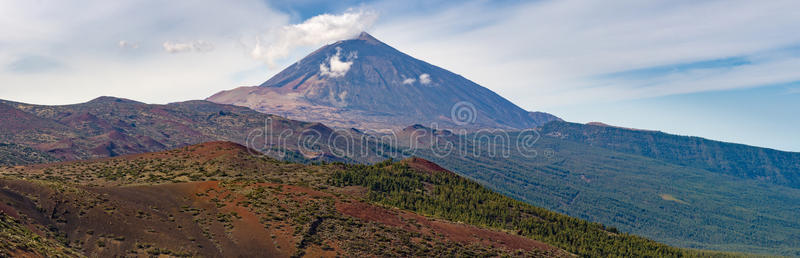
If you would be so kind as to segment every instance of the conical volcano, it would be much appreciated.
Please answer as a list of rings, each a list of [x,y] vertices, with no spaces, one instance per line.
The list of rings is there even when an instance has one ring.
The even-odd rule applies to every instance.
[[[318,122],[337,127],[351,127],[374,130],[397,129],[413,124],[435,125],[441,128],[458,128],[477,129],[481,128],[522,129],[534,127],[542,123],[541,119],[534,119],[529,113],[488,89],[461,76],[403,53],[364,32],[354,39],[340,41],[320,48],[282,71],[259,86],[253,87],[243,87],[215,94],[207,99],[213,102],[246,106],[261,112],[271,113],[295,119]]]

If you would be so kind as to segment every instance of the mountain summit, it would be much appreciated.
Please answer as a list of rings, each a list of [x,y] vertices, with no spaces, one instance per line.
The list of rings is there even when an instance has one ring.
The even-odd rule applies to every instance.
[[[336,127],[352,127],[376,130],[402,128],[412,124],[436,125],[446,128],[484,128],[521,129],[534,127],[550,120],[534,119],[529,113],[488,89],[459,75],[404,54],[363,31],[359,36],[353,39],[340,41],[320,48],[282,71],[259,86],[253,87],[243,87],[218,93],[207,99],[213,102],[250,107],[261,112],[272,113],[296,119],[319,122]]]

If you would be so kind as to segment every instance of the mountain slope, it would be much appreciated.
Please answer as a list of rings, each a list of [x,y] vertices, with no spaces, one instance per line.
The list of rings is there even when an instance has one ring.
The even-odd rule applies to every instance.
[[[226,140],[248,145],[274,156],[283,156],[289,159],[323,159],[342,160],[346,157],[330,155],[334,150],[327,144],[313,144],[306,146],[301,143],[303,137],[311,135],[324,139],[336,138],[336,134],[350,132],[337,132],[321,124],[302,122],[256,112],[247,108],[202,101],[191,101],[159,105],[152,105],[124,99],[109,97],[101,97],[86,103],[58,106],[33,105],[0,100],[0,119],[8,120],[0,124],[0,142],[29,147],[61,160],[71,160],[117,156],[127,154],[157,151],[215,140]],[[10,161],[0,165],[13,165],[25,163],[25,153],[20,153],[12,159],[19,161],[14,163]],[[371,152],[358,161],[376,161],[384,159]]]
[[[551,121],[563,121],[562,119],[555,116],[551,114],[542,112],[529,112],[529,116],[533,119],[534,123],[540,126],[545,124]]]
[[[379,41],[365,32],[355,39],[341,41],[322,47],[282,71],[258,87],[243,87],[218,93],[206,99],[212,102],[250,107],[261,112],[276,114],[299,120],[320,122],[335,127],[373,129],[396,129],[419,123],[429,126],[434,122],[443,127],[522,129],[534,127],[555,118],[538,119],[495,93],[461,76],[407,55]]]
[[[20,165],[44,163],[58,161],[58,159],[44,152],[28,147],[12,144],[0,143],[0,166],[13,166]]]
[[[800,189],[800,153],[785,152],[776,150],[710,140],[697,137],[691,137],[672,135],[660,132],[628,129],[598,124],[590,124],[586,125],[566,122],[551,122],[540,128],[541,134],[571,141],[579,142],[624,153],[638,155],[678,165],[703,169],[737,177],[781,185]]]
[[[765,182],[756,178],[745,178],[695,167],[679,165],[634,154],[630,154],[544,134],[537,138],[535,131],[461,135],[436,134],[438,139],[419,138],[430,144],[417,149],[414,153],[461,175],[479,182],[491,189],[531,204],[580,218],[616,227],[621,231],[644,236],[662,242],[681,247],[793,256],[800,255],[800,222],[796,219],[800,214],[800,189]],[[527,148],[520,148],[526,139],[538,139]]]
[[[70,162],[0,169],[0,207],[4,213],[17,218],[19,224],[37,230],[45,238],[57,240],[72,249],[90,256],[104,256],[125,254],[229,256],[259,254],[277,256],[301,255],[314,256],[504,256],[569,256],[563,249],[582,256],[694,256],[700,253],[670,247],[642,238],[620,233],[605,227],[528,205],[488,190],[422,159],[410,159],[399,162],[384,162],[373,165],[347,165],[343,164],[309,165],[286,163],[255,155],[245,147],[229,142],[212,142],[164,152],[132,155],[89,161]]]
[[[20,220],[5,213],[5,210],[0,210],[0,256],[5,257],[82,257],[79,253],[65,246],[61,243],[53,239],[48,238],[44,238],[24,226],[20,224]]]

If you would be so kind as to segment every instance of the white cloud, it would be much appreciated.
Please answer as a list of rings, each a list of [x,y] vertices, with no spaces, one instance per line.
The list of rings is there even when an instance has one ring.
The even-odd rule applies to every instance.
[[[359,10],[349,10],[341,15],[324,14],[312,17],[302,23],[285,26],[275,31],[259,37],[251,53],[254,58],[261,60],[273,67],[279,59],[286,58],[292,50],[298,47],[309,46],[316,46],[340,40],[351,38],[363,31],[367,30],[377,19],[377,14],[371,11]]]
[[[431,78],[429,74],[425,73],[424,73],[419,76],[419,80],[421,84],[426,85],[431,83]]]
[[[201,53],[213,51],[214,47],[212,43],[206,41],[200,40],[188,42],[179,42],[167,41],[162,44],[164,50],[170,53],[192,52],[191,51],[197,52],[201,52]]]
[[[800,75],[796,72],[800,66],[800,56],[783,60],[772,60],[761,63],[732,67],[703,69],[652,77],[647,77],[636,79],[600,80],[594,82],[595,87],[582,87],[548,93],[548,95],[556,99],[577,99],[577,103],[610,102],[625,100],[709,91],[716,91],[774,85],[789,82],[800,81]],[[549,103],[546,99],[539,103]]]
[[[167,42],[162,43],[163,49],[169,53],[173,53],[188,52],[192,50],[192,44],[188,43],[179,43],[167,41]]]
[[[0,1],[0,71],[0,98],[36,104],[68,104],[86,101],[101,95],[116,96],[151,103],[165,103],[193,99],[203,99],[219,91],[243,85],[257,85],[277,71],[268,69],[263,63],[251,58],[249,48],[239,44],[241,38],[251,38],[263,32],[265,28],[278,28],[290,24],[289,15],[273,10],[262,0],[222,1],[204,1],[200,4],[192,0],[161,1],[157,0],[121,0],[117,1],[79,0],[80,4],[63,1]],[[201,55],[170,55],[163,47],[163,42],[192,43],[194,38],[213,43],[214,50]],[[45,57],[60,66],[44,69],[46,62],[23,62],[26,66],[17,65],[20,59],[31,56]],[[211,45],[196,44],[197,51],[207,51]],[[120,51],[125,46],[136,46],[136,51]]]
[[[404,84],[408,84],[408,85],[412,84],[416,82],[416,79],[414,78],[408,78],[404,79],[402,83]]]
[[[0,1],[0,67],[24,67],[16,64],[23,56],[44,56],[70,69],[39,69],[36,77],[0,69],[0,97],[36,103],[72,103],[92,98],[101,93],[151,102],[166,102],[178,99],[203,98],[219,90],[242,85],[256,85],[277,72],[263,63],[281,68],[306,54],[305,49],[353,36],[375,24],[369,31],[379,39],[408,54],[457,73],[495,91],[527,109],[544,109],[590,102],[642,98],[660,95],[748,87],[795,79],[797,65],[791,59],[799,54],[790,53],[757,61],[748,66],[688,71],[643,79],[597,79],[599,75],[644,68],[739,56],[751,56],[756,53],[800,43],[800,34],[791,32],[800,30],[799,2],[793,0],[751,1],[744,0],[688,2],[660,1],[527,1],[501,4],[489,1],[469,1],[456,4],[431,4],[427,1],[407,2],[379,1],[364,5],[364,9],[321,15],[293,25],[289,15],[273,10],[263,0],[209,1],[199,4],[195,1],[122,0],[118,1],[82,0],[81,5],[63,1]],[[190,44],[192,38],[214,43],[214,50],[204,55],[168,55],[163,43]],[[122,70],[104,74],[95,71],[115,67]],[[123,46],[138,46],[137,51],[118,51]],[[154,91],[136,91],[145,83]],[[381,11],[380,22],[375,12],[363,10]],[[326,67],[333,72],[333,67],[329,60]],[[159,80],[144,80],[148,75]],[[171,92],[162,95],[157,90]]]
[[[320,74],[323,76],[327,76],[333,78],[343,77],[349,70],[354,61],[357,57],[356,52],[352,52],[347,56],[345,61],[342,61],[341,53],[342,49],[340,47],[336,47],[336,52],[333,56],[329,57],[324,63],[320,64]]]
[[[214,46],[212,43],[205,41],[200,40],[198,41],[193,42],[192,47],[193,45],[193,50],[197,52],[209,52],[214,50]]]
[[[121,48],[126,49],[126,48],[135,49],[139,48],[139,45],[135,43],[124,40],[120,40],[117,45]]]

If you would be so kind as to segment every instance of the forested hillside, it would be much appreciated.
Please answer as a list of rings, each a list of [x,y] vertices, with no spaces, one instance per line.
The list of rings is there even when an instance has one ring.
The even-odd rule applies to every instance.
[[[451,173],[435,172],[421,173],[402,163],[383,162],[373,166],[357,165],[348,165],[344,170],[333,172],[331,181],[334,186],[362,186],[369,189],[366,198],[371,201],[431,216],[460,222],[505,230],[553,244],[578,255],[592,257],[676,257],[693,253],[639,237],[619,232],[616,228],[608,228],[600,224],[570,217],[526,204],[489,190],[478,184]]]
[[[678,165],[637,155],[624,153],[579,142],[543,135],[527,153],[520,152],[516,144],[487,144],[486,140],[496,138],[468,135],[440,137],[440,144],[451,143],[453,152],[445,156],[432,152],[430,148],[417,149],[414,153],[428,159],[494,190],[530,204],[576,217],[617,227],[621,231],[643,236],[668,244],[682,247],[796,256],[800,254],[800,222],[796,218],[800,216],[800,190],[788,187],[697,168]],[[527,136],[509,132],[510,139],[522,139]]]

